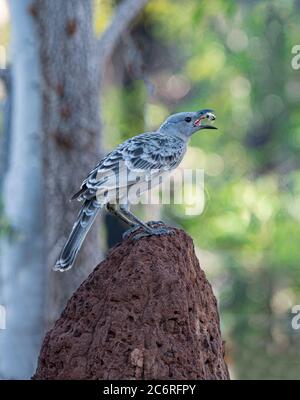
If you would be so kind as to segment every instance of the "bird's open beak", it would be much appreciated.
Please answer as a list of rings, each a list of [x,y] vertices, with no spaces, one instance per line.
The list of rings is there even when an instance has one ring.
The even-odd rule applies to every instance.
[[[203,110],[199,112],[200,116],[195,120],[194,125],[195,127],[199,127],[199,129],[216,129],[218,128],[212,125],[211,126],[211,122],[215,120],[216,118],[212,111],[214,110],[206,109],[208,110]]]

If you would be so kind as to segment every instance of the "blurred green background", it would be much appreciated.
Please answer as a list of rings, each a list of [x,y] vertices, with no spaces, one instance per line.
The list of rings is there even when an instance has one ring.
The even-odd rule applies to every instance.
[[[162,216],[180,225],[193,237],[200,262],[213,286],[219,302],[223,334],[232,378],[243,379],[300,379],[300,332],[291,328],[292,306],[300,302],[300,158],[300,71],[292,68],[292,47],[300,42],[300,3],[292,0],[256,1],[197,1],[162,0],[150,1],[133,31],[132,36],[137,44],[135,60],[142,59],[140,63],[119,73],[120,54],[114,55],[103,95],[105,147],[109,149],[125,139],[145,130],[156,128],[168,114],[179,111],[215,108],[218,130],[193,136],[185,163],[191,168],[203,168],[205,172],[205,188],[206,200],[204,212],[198,216],[187,217],[180,206],[164,206]],[[101,13],[95,10],[95,30],[100,33],[105,28],[115,2],[100,0]],[[6,20],[0,27],[2,45],[7,45],[9,24]]]

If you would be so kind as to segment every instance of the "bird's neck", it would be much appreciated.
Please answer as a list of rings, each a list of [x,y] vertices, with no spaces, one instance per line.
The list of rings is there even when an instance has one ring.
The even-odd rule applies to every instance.
[[[189,138],[184,134],[179,131],[175,126],[174,124],[164,123],[165,124],[161,125],[157,132],[167,135],[173,136],[177,137],[181,139],[185,142],[187,142]]]

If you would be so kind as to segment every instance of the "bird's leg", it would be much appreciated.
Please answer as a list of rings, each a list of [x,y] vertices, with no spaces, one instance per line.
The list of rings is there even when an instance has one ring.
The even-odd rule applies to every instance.
[[[148,224],[145,223],[137,217],[129,210],[128,206],[123,205],[119,205],[118,213],[120,213],[125,218],[132,223],[129,223],[132,227],[126,231],[125,231],[123,235],[123,239],[126,239],[139,229],[142,228],[146,233],[147,231],[147,235],[151,235],[151,228],[146,225]]]
[[[108,203],[107,203],[106,207],[109,212],[113,215],[121,219],[122,221],[131,226],[135,226],[136,224],[133,222],[123,214],[116,204]]]
[[[119,207],[115,204],[108,203],[106,206],[107,210],[112,214],[117,217],[121,219],[122,221],[131,226],[131,228],[130,228],[123,233],[123,239],[125,239],[127,238],[133,233],[140,228],[140,225],[134,222],[125,215],[124,214]]]
[[[139,219],[126,207],[122,205],[120,205],[120,210],[122,213],[124,215],[129,219],[134,222],[137,226],[137,228],[135,225],[134,229],[130,229],[130,232],[126,231],[123,237],[127,238],[128,236],[139,228],[143,228],[143,232],[139,233],[138,233],[132,237],[135,241],[143,237],[145,237],[155,235],[167,235],[174,234],[174,230],[170,229],[166,227],[161,227],[153,228]]]

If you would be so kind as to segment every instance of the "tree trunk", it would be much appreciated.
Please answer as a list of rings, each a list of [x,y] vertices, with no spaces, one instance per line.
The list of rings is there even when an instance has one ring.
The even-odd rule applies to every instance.
[[[99,77],[99,69],[95,51],[96,43],[93,30],[92,0],[35,0],[32,11],[36,17],[41,43],[40,51],[43,77],[43,131],[45,140],[44,147],[44,166],[45,170],[44,197],[46,216],[46,243],[48,256],[46,267],[50,275],[49,307],[48,312],[50,324],[58,316],[70,296],[92,269],[96,259],[101,255],[97,232],[97,223],[92,229],[79,254],[77,265],[67,273],[61,274],[50,271],[72,227],[80,205],[68,202],[71,195],[78,190],[83,179],[100,159]]]
[[[151,237],[137,241],[126,240],[111,250],[106,260],[101,263],[70,299],[64,311],[52,330],[45,337],[34,379],[230,379],[224,357],[224,349],[220,331],[219,318],[216,299],[195,255],[192,241],[182,230],[176,230],[176,236]]]
[[[0,134],[0,193],[2,193],[3,187],[3,180],[8,168],[9,161],[10,147],[11,130],[12,108],[12,91],[11,72],[10,68],[6,68],[8,69],[0,70],[0,79],[2,80],[5,90],[5,99],[1,102],[0,107],[1,107],[0,111],[2,116],[2,128]]]
[[[70,295],[88,274],[100,255],[96,223],[78,256],[78,265],[66,274],[54,273],[51,269],[71,229],[80,206],[68,202],[69,197],[77,190],[82,180],[100,159],[100,137],[99,96],[100,81],[107,58],[111,55],[119,39],[148,0],[124,0],[117,9],[111,23],[100,40],[94,37],[92,14],[92,0],[10,0],[12,23],[12,46],[13,116],[10,140],[8,169],[6,173],[3,192],[4,213],[13,232],[11,236],[4,236],[1,245],[1,283],[3,287],[1,298],[6,306],[7,328],[0,336],[0,376],[4,378],[25,378],[31,375],[35,365],[37,351],[45,324],[50,324],[61,311]],[[48,300],[45,313],[45,296]],[[39,53],[37,47],[38,40],[40,44]]]
[[[10,0],[10,6],[12,25],[12,34],[11,47],[13,62],[12,70],[13,90],[12,107],[13,111],[7,171],[5,176],[3,192],[4,213],[12,231],[10,236],[6,235],[2,236],[1,253],[2,293],[7,316],[6,330],[1,331],[0,340],[0,377],[5,378],[28,378],[36,366],[36,359],[42,336],[45,285],[44,232],[42,201],[41,124],[40,122],[41,106],[40,76],[37,41],[32,18],[28,11],[30,0]]]

